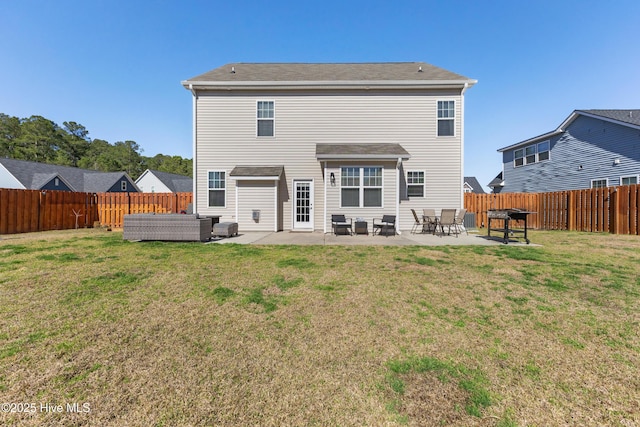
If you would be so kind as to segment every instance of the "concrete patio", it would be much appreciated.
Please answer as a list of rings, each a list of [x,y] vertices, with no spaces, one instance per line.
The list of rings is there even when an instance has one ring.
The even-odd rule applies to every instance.
[[[464,233],[457,236],[453,235],[438,235],[404,232],[400,235],[391,236],[371,235],[335,235],[331,233],[313,232],[297,232],[284,231],[280,232],[247,232],[231,238],[214,239],[209,243],[225,244],[229,243],[265,245],[374,245],[401,246],[414,245],[431,246],[454,245],[504,245],[502,238],[495,236],[488,237],[474,232]],[[518,239],[511,239],[508,245],[528,246],[525,242]]]

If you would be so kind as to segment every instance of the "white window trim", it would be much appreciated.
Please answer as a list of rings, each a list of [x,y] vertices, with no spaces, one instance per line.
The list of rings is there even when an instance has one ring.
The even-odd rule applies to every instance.
[[[540,162],[549,161],[551,158],[551,144],[550,140],[546,140],[536,143],[536,162]],[[546,142],[547,143],[548,143],[549,148],[544,152],[547,152],[549,157],[546,159],[540,160],[539,157],[540,152],[538,149],[539,145]]]
[[[384,209],[384,201],[385,191],[384,187],[385,179],[385,170],[384,166],[378,165],[343,165],[339,166],[340,174],[340,208],[349,209]],[[359,187],[349,186],[342,187],[342,168],[355,168],[359,170]],[[381,174],[382,186],[364,186],[364,168],[377,168],[381,169]],[[342,206],[342,188],[359,188],[359,206]],[[364,188],[381,188],[381,206],[364,206]]]
[[[635,178],[637,184],[640,183],[640,175],[626,175],[624,176],[620,176],[620,177],[619,181],[620,185],[628,185],[622,183],[622,180],[626,178]]]
[[[608,178],[600,178],[598,179],[593,179],[591,180],[591,184],[590,188],[604,188],[609,187],[609,182]],[[605,187],[594,187],[593,184],[597,181],[605,181]]]
[[[275,124],[276,120],[276,103],[274,99],[257,99],[255,105],[255,132],[256,138],[260,139],[264,139],[275,138],[276,134],[276,128]],[[273,118],[258,118],[258,104],[261,102],[273,102]],[[269,136],[264,136],[258,135],[258,120],[273,120],[273,135]]]
[[[522,146],[513,150],[513,167],[516,168],[534,164],[541,162],[545,162],[551,160],[551,145],[550,140],[545,140],[537,143],[531,144],[526,146]],[[545,143],[546,141],[549,145],[549,149],[544,152],[549,153],[549,158],[541,160],[539,158],[540,153],[538,149],[539,144]],[[533,162],[527,162],[527,157],[532,156],[527,154],[527,149],[531,149],[529,148],[534,148],[535,152],[533,155],[535,157]],[[522,159],[522,164],[517,166],[516,161],[517,159]],[[522,151],[522,157],[516,157],[516,152]]]
[[[206,204],[207,208],[224,208],[228,207],[226,202],[227,200],[228,186],[228,174],[226,170],[207,170],[206,180],[207,184],[207,200]],[[220,172],[224,173],[224,206],[211,206],[209,203],[209,192],[212,190],[217,191],[221,191],[222,189],[209,188],[209,174],[213,172]]]
[[[456,122],[457,112],[457,100],[454,98],[446,98],[442,99],[436,99],[436,138],[456,138],[456,126],[457,120]],[[441,118],[438,117],[438,102],[448,102],[451,101],[454,103],[453,117]],[[438,135],[438,122],[441,120],[453,120],[453,135]]]
[[[426,171],[422,170],[407,170],[407,175],[406,179],[407,185],[406,191],[407,197],[412,198],[425,198],[426,196]],[[422,185],[423,189],[423,195],[421,196],[413,196],[409,195],[409,186],[417,186],[421,184],[410,184],[409,181],[409,173],[422,173],[423,181]]]

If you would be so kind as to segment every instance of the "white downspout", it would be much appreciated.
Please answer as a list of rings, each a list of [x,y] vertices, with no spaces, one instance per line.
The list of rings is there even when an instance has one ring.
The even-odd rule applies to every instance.
[[[459,187],[460,195],[459,205],[461,208],[464,207],[464,193],[463,188],[464,176],[464,94],[468,87],[468,83],[465,83],[461,91],[461,133],[460,137],[461,151],[461,167],[460,174],[461,172],[459,183],[460,183]]]
[[[197,191],[197,131],[197,95],[194,89],[192,84],[190,84],[189,89],[193,95],[192,106],[192,125],[193,129],[192,134],[192,151],[193,157],[192,164],[193,168],[192,173],[193,177],[192,194],[192,198],[193,214],[198,214]]]
[[[396,204],[396,230],[399,236],[401,234],[400,225],[400,202],[401,190],[400,185],[401,181],[400,176],[400,168],[402,164],[402,158],[398,158],[396,166],[396,181],[397,185]]]
[[[327,232],[327,220],[326,222],[327,216],[327,161],[323,161],[324,167],[324,185],[323,206],[323,233],[326,234]]]

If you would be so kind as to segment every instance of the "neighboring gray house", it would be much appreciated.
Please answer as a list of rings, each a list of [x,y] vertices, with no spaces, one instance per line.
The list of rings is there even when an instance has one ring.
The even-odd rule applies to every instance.
[[[502,189],[504,186],[503,173],[501,172],[487,185],[492,189],[492,193],[499,193],[503,190]]]
[[[502,192],[545,192],[635,184],[640,181],[640,110],[575,110],[557,129],[539,136],[499,149],[503,157]]]
[[[463,187],[463,191],[466,193],[485,194],[484,190],[478,181],[475,177],[464,177]]]
[[[193,192],[193,181],[192,177],[147,169],[135,182],[141,192],[150,193],[164,193]]]
[[[400,229],[410,229],[414,221],[409,208],[462,208],[464,117],[464,93],[477,81],[422,62],[392,63],[311,64],[307,63],[232,63],[181,82],[193,95],[194,134],[194,211],[206,215],[221,215],[221,221],[236,221],[242,231],[256,230],[331,231],[331,214],[364,219],[372,229],[372,219],[387,214],[396,215]]]
[[[29,161],[0,158],[0,188],[71,191],[92,193],[107,192],[135,192],[139,191],[132,179],[124,172],[103,172]]]

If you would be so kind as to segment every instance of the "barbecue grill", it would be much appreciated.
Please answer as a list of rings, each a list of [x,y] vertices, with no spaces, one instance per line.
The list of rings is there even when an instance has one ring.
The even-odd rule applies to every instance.
[[[509,209],[493,209],[487,211],[488,223],[488,236],[491,236],[491,231],[503,233],[503,240],[505,244],[508,244],[510,235],[517,238],[516,234],[522,234],[527,244],[531,243],[527,235],[527,218],[529,214],[536,213],[514,208]],[[503,221],[503,228],[492,228],[492,220],[499,220]],[[514,222],[516,225],[518,221],[524,221],[524,229],[517,228],[513,228]]]

